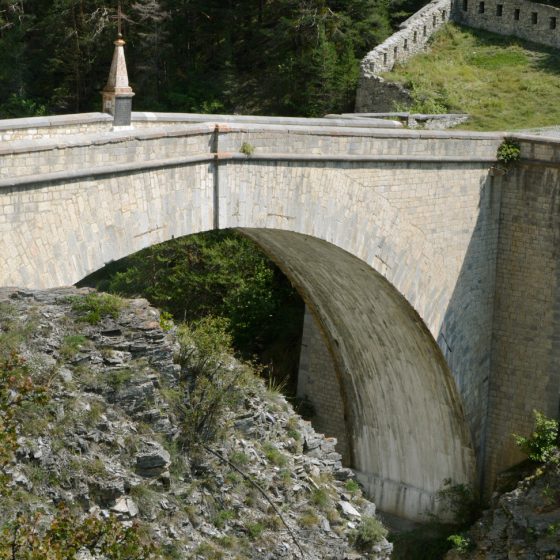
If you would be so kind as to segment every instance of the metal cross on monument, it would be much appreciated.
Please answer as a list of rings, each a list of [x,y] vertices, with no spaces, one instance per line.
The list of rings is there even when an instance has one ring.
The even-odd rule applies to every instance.
[[[122,38],[122,10],[121,1],[119,0],[118,3],[117,19],[118,31],[118,36]]]
[[[118,0],[117,10],[117,14],[109,17],[112,19],[116,19],[117,23],[117,34],[118,38],[122,38],[122,22],[123,16],[122,9],[121,0]]]

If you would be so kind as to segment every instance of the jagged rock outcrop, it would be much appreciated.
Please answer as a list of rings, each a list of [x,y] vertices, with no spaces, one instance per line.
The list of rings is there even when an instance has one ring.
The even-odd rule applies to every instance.
[[[188,406],[181,385],[190,374],[175,361],[179,348],[174,328],[166,332],[160,326],[159,312],[142,299],[125,301],[116,309],[88,309],[79,302],[92,291],[69,288],[46,291],[30,291],[4,288],[0,290],[0,345],[9,346],[25,358],[34,381],[47,387],[48,403],[29,408],[20,422],[15,459],[3,467],[18,498],[0,496],[0,529],[23,507],[52,513],[56,504],[67,503],[84,514],[106,518],[112,513],[127,527],[136,522],[156,545],[162,558],[341,559],[367,558],[384,560],[390,557],[391,546],[381,534],[367,551],[356,551],[350,542],[363,519],[375,516],[375,506],[364,498],[335,450],[335,441],[318,434],[296,414],[283,396],[269,393],[257,378],[245,390],[240,407],[224,412],[225,437],[209,445],[186,450],[182,443],[180,419],[176,411]],[[96,554],[83,549],[75,557],[93,559]]]
[[[452,551],[446,556],[447,560],[557,560],[560,556],[560,453],[552,461],[541,467],[536,468],[532,474],[519,482],[514,490],[495,496],[493,507],[484,513],[482,517],[471,529],[468,535],[472,550],[462,552]]]

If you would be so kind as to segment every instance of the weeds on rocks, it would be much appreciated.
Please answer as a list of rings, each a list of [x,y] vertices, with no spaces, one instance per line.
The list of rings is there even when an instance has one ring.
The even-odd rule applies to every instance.
[[[359,525],[353,534],[354,543],[357,549],[365,552],[371,550],[371,548],[380,542],[386,537],[388,532],[378,519],[372,517],[364,516]]]
[[[189,326],[184,324],[179,330],[179,339],[180,345],[179,362],[186,375],[186,397],[189,405],[182,407],[181,438],[187,448],[198,442],[210,443],[220,438],[227,428],[226,415],[227,411],[236,409],[243,398],[242,388],[247,386],[251,374],[247,368],[233,361],[227,354],[231,347],[231,337],[227,331],[227,324],[223,318],[207,317]]]
[[[119,297],[111,294],[101,293],[91,293],[84,296],[74,296],[69,299],[72,305],[72,310],[76,312],[79,316],[79,320],[86,322],[92,325],[96,325],[100,323],[103,318],[109,316],[115,319],[117,318],[124,304],[123,300]]]
[[[545,463],[553,458],[557,449],[558,428],[559,424],[557,420],[550,419],[540,412],[534,409],[535,425],[534,430],[530,436],[526,437],[514,434],[513,436],[520,449],[533,461],[540,463]]]

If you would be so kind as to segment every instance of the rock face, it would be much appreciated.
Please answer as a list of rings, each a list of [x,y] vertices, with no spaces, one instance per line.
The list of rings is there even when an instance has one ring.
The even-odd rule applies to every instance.
[[[478,560],[557,560],[560,556],[560,454],[555,460],[535,470],[534,474],[521,481],[513,491],[495,497],[493,508],[485,512],[481,520],[474,525],[470,532],[469,537],[474,546],[473,550],[461,554],[453,550],[446,556],[447,560],[459,559]]]
[[[375,506],[363,498],[348,469],[343,468],[333,440],[315,433],[310,424],[296,415],[283,396],[268,394],[258,379],[248,387],[238,408],[225,411],[226,436],[206,447],[187,451],[181,443],[181,426],[175,411],[176,400],[185,399],[182,387],[192,374],[174,362],[179,348],[174,328],[165,333],[159,326],[159,312],[140,299],[123,302],[118,312],[102,314],[98,324],[89,324],[74,304],[92,291],[67,288],[47,291],[0,290],[0,344],[11,344],[26,360],[34,380],[48,386],[49,402],[30,410],[19,426],[17,456],[5,469],[20,501],[0,497],[0,528],[17,514],[22,495],[33,508],[52,512],[55,504],[72,504],[85,515],[116,516],[125,526],[136,522],[159,548],[161,558],[348,559],[368,558],[382,560],[390,558],[391,546],[381,535],[366,552],[353,549],[351,542],[363,519],[375,516]],[[78,557],[98,560],[87,551],[80,551]]]

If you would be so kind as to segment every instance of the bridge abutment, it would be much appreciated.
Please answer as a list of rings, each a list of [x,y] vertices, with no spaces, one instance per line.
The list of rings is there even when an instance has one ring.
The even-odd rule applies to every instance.
[[[327,345],[327,340],[307,305],[304,318],[297,387],[297,397],[310,404],[312,408],[312,416],[311,421],[315,430],[337,440],[336,450],[342,455],[342,461],[345,466],[352,466],[348,445],[348,435],[346,426],[345,409],[341,394],[340,384],[336,373],[334,361]]]

